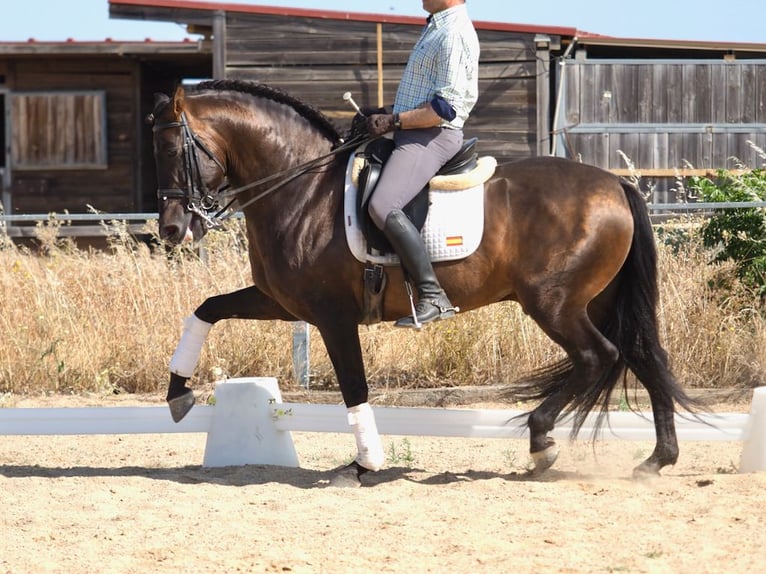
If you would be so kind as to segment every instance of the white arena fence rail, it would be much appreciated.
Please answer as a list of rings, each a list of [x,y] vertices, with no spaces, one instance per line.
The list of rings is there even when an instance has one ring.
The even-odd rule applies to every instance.
[[[215,386],[215,405],[198,405],[179,423],[173,423],[166,407],[0,408],[0,435],[59,435],[207,433],[203,466],[214,467],[256,464],[298,467],[299,463],[291,432],[351,433],[344,405],[282,403],[276,378],[236,378],[222,381]],[[522,438],[528,435],[523,419],[516,418],[523,411],[504,409],[465,409],[373,407],[379,432],[384,435],[483,438]],[[680,441],[742,441],[743,447],[739,468],[740,472],[766,471],[766,386],[754,390],[750,414],[734,413],[702,415],[698,418],[676,416],[677,433]],[[608,424],[597,435],[598,439],[655,441],[652,413],[610,412]],[[556,438],[569,438],[572,425],[565,418],[551,434]],[[587,419],[578,436],[590,438],[593,434],[594,415]]]

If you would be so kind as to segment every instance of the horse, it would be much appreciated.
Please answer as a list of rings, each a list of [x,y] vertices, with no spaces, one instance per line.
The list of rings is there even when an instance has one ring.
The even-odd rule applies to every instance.
[[[206,299],[184,322],[184,330],[171,362],[167,399],[174,419],[179,421],[195,403],[190,381],[210,327],[229,318],[309,322],[318,329],[331,360],[360,453],[352,463],[335,471],[333,484],[359,486],[364,473],[380,469],[384,460],[382,447],[368,399],[368,389],[358,329],[365,320],[364,264],[352,256],[344,235],[343,201],[347,164],[354,151],[353,141],[345,141],[329,118],[310,105],[274,87],[242,81],[206,81],[192,88],[178,87],[172,95],[155,94],[155,108],[146,121],[152,125],[158,184],[160,237],[171,244],[199,240],[222,213],[231,213],[232,203],[244,213],[253,285]],[[590,412],[596,412],[599,425],[605,420],[612,390],[628,384],[627,371],[646,389],[653,412],[656,440],[653,452],[633,470],[634,475],[657,475],[664,466],[676,464],[679,452],[674,419],[677,405],[692,413],[695,404],[674,377],[658,335],[657,251],[645,201],[635,184],[599,168],[563,158],[534,157],[503,163],[483,185],[484,229],[477,250],[462,259],[434,264],[438,279],[461,313],[500,301],[515,301],[564,352],[563,359],[542,367],[506,390],[514,400],[535,400],[538,404],[523,416],[529,432],[530,471],[539,474],[551,467],[560,451],[550,432],[562,417],[572,415],[575,435]],[[403,270],[389,267],[387,286],[381,294],[380,321],[390,321],[407,314],[411,308]]]

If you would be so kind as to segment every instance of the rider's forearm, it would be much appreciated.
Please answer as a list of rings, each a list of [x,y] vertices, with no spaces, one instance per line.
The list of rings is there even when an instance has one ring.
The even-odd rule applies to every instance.
[[[410,129],[427,128],[439,126],[443,120],[434,110],[430,103],[426,103],[418,108],[404,112],[399,113],[399,119],[401,123],[401,129]]]

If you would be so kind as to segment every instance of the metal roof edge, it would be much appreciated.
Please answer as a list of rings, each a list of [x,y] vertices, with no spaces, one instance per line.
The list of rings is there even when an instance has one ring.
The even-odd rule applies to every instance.
[[[299,8],[295,8],[249,4],[237,4],[210,2],[195,0],[109,0],[110,15],[120,16],[119,7],[148,8],[166,8],[170,10],[182,9],[212,12],[220,11],[268,15],[301,17],[322,19],[415,25],[423,25],[426,16],[409,16]],[[577,34],[576,28],[497,22],[474,20],[474,27],[478,30],[490,30],[529,33],[540,33],[553,35],[572,36]],[[169,14],[169,19],[175,21],[174,14]]]
[[[626,38],[593,34],[583,32],[578,34],[578,44],[585,45],[591,45],[648,48],[673,48],[678,49],[722,51],[732,50],[741,51],[766,52],[766,43],[749,43],[693,40],[659,39],[633,38]]]
[[[110,15],[121,17],[119,7],[168,9],[168,21],[177,21],[178,14],[173,11],[184,10],[204,12],[221,11],[281,16],[416,25],[423,24],[423,17],[296,8],[249,4],[236,4],[198,0],[109,0]],[[766,51],[766,44],[670,39],[659,39],[625,38],[598,34],[567,27],[484,21],[474,21],[474,26],[479,30],[485,30],[545,34],[572,38],[577,37],[578,44],[622,47],[686,49],[693,50],[744,51],[761,52]],[[126,12],[121,16],[127,18],[135,18],[135,14]]]
[[[77,54],[85,55],[90,54],[152,54],[156,53],[171,54],[209,53],[213,50],[210,42],[196,39],[189,39],[182,41],[156,41],[149,39],[141,41],[120,41],[109,39],[101,41],[77,41],[70,39],[63,41],[39,41],[31,39],[26,41],[14,42],[6,42],[0,41],[0,55],[31,55],[47,53],[54,53],[58,55]]]

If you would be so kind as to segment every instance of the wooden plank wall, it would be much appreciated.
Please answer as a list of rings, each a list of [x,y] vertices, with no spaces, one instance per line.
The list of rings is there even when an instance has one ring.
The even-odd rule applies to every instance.
[[[125,60],[83,57],[77,58],[38,58],[15,62],[7,66],[6,83],[13,91],[100,90],[106,91],[107,115],[108,169],[30,170],[15,169],[12,173],[11,189],[14,213],[83,212],[88,212],[87,205],[93,205],[96,209],[108,212],[136,211],[137,207],[134,163],[136,154],[135,63]]]
[[[751,141],[762,149],[766,148],[766,61],[634,61],[601,61],[596,62],[571,62],[566,67],[566,86],[565,127],[571,153],[586,162],[610,169],[627,167],[617,151],[622,150],[635,164],[639,171],[659,173],[690,165],[697,170],[737,167],[737,161],[751,168],[763,167],[764,159],[746,142]]]
[[[15,169],[98,169],[107,167],[106,149],[104,145],[106,133],[105,120],[105,94],[99,90],[84,92],[15,92],[12,97],[11,114],[14,135],[11,144]]]
[[[378,93],[377,48],[377,24],[373,22],[342,21],[234,13],[227,13],[225,77],[262,82],[279,88],[320,109],[335,121],[341,131],[349,125],[353,112],[342,100],[342,94],[350,90],[359,106],[377,106]],[[481,47],[480,98],[465,130],[466,137],[479,136],[481,153],[494,155],[500,160],[530,156],[536,154],[536,62],[533,35],[479,31]],[[384,104],[392,104],[398,83],[411,49],[420,33],[420,25],[382,24],[382,35]]]

